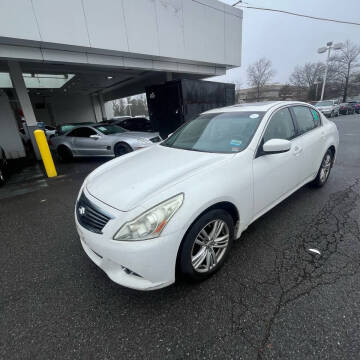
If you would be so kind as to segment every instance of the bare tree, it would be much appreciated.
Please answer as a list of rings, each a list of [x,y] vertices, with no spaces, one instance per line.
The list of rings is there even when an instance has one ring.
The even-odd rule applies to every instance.
[[[311,88],[318,80],[322,78],[325,67],[324,63],[319,62],[315,63],[307,63],[302,66],[296,66],[293,72],[290,76],[289,80],[290,84],[291,84],[297,87],[306,88]]]
[[[123,99],[120,99],[112,101],[112,105],[113,111],[114,116],[118,116],[126,114],[125,113],[125,105]]]
[[[344,85],[343,96],[343,102],[346,102],[347,97],[348,93],[349,82],[353,74],[354,69],[360,66],[358,62],[359,57],[360,53],[360,47],[349,40],[347,40],[344,44],[343,48],[336,53],[331,59],[331,63],[336,67],[337,65],[338,70],[338,74],[343,80]]]
[[[261,91],[266,84],[272,79],[276,72],[272,68],[272,64],[270,60],[265,58],[261,58],[253,64],[248,66],[247,70],[248,84],[256,88],[257,94],[257,101],[260,97]]]

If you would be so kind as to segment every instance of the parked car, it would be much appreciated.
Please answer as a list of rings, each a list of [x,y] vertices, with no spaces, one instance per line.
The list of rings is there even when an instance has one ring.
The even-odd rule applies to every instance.
[[[349,103],[353,108],[356,113],[360,113],[360,101],[349,101]]]
[[[114,157],[123,155],[129,152],[150,146],[162,140],[158,133],[136,132],[130,132],[114,124],[101,123],[84,126],[79,126],[67,132],[63,135],[52,138],[50,142],[51,149],[55,150],[60,160],[69,160],[73,157],[94,156],[107,156]]]
[[[19,130],[21,138],[24,144],[26,144],[30,143],[30,138],[27,131],[22,127]],[[51,126],[45,125],[45,134],[47,139],[49,140],[49,138],[55,135],[56,131],[55,127]]]
[[[340,114],[347,115],[356,113],[355,112],[355,108],[349,103],[341,103],[340,106],[340,111],[339,109]]]
[[[339,100],[322,100],[324,101],[319,101],[314,104],[315,107],[322,112],[325,116],[332,117],[339,116],[339,112],[340,108],[339,104]]]
[[[233,240],[239,238],[244,230],[258,218],[305,184],[310,182],[319,187],[326,183],[335,160],[339,141],[337,126],[309,104],[297,102],[268,102],[237,105],[208,111],[178,129],[164,141],[142,151],[129,154],[99,167],[88,176],[81,188],[76,202],[75,221],[82,245],[87,255],[116,283],[139,290],[152,290],[166,286],[174,282],[177,269],[193,279],[202,280],[208,277],[221,267],[230,251]]]
[[[6,155],[4,150],[0,145],[0,186],[4,185],[6,176],[7,166],[7,160]]]
[[[112,120],[112,123],[120,126],[130,131],[138,131],[153,132],[152,128],[151,123],[149,119],[145,117],[140,117],[136,116],[136,117],[114,120]]]
[[[95,123],[93,122],[81,122],[77,123],[66,123],[59,125],[56,126],[55,136],[60,136],[73,129],[76,127],[86,125],[91,125]]]

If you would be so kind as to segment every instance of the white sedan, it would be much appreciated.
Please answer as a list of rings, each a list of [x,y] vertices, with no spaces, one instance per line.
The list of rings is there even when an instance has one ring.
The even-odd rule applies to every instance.
[[[336,126],[311,105],[298,102],[269,102],[238,105],[207,111],[194,120],[185,124],[163,142],[152,147],[128,154],[104,164],[91,173],[84,182],[77,200],[75,214],[76,226],[85,252],[114,282],[134,289],[149,290],[164,287],[174,282],[177,269],[192,279],[202,280],[210,276],[222,266],[230,251],[233,240],[239,238],[244,230],[258,218],[305,184],[311,183],[319,187],[326,183],[335,160],[339,139]]]

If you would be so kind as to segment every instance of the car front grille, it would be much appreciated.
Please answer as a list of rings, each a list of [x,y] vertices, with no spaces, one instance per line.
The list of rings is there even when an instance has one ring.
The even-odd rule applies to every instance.
[[[151,142],[156,143],[161,141],[161,140],[160,136],[156,136],[158,137],[150,138],[150,140]]]
[[[83,227],[92,232],[100,234],[102,233],[102,230],[111,218],[110,216],[106,214],[96,206],[89,201],[86,196],[82,193],[76,205],[76,213],[78,221]]]

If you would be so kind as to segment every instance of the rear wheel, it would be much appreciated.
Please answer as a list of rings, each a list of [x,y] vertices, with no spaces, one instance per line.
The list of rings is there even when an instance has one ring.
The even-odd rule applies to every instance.
[[[71,161],[73,159],[73,155],[71,150],[66,146],[59,146],[57,149],[57,157],[58,157],[60,161],[65,162]]]
[[[230,250],[233,241],[234,233],[234,225],[232,217],[225,210],[219,209],[215,209],[206,213],[193,223],[185,237],[182,244],[179,255],[179,263],[181,272],[190,278],[196,280],[203,280],[207,278],[217,271],[223,264]]]
[[[321,187],[324,186],[329,177],[330,173],[333,163],[333,159],[334,157],[332,151],[329,149],[326,153],[322,161],[320,168],[316,177],[312,183],[314,185],[317,187]]]
[[[115,157],[121,156],[133,151],[133,150],[128,144],[124,143],[117,143],[114,147],[114,153]]]

